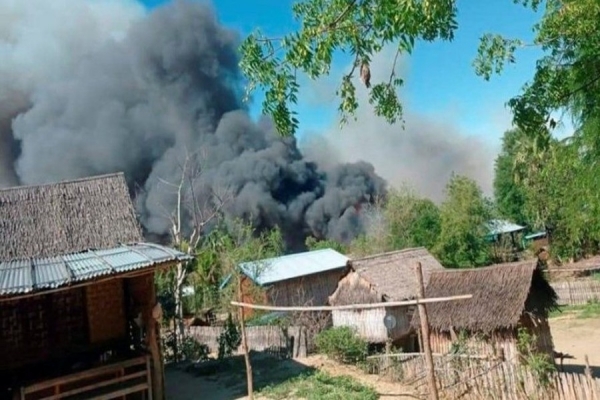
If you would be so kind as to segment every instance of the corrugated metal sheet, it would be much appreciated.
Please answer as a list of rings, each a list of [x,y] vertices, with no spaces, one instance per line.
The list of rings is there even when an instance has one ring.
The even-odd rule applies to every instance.
[[[191,257],[181,252],[159,245],[147,243],[137,243],[104,250],[88,251],[56,257],[27,260],[19,260],[0,263],[0,295],[6,295],[27,293],[39,290],[55,288],[72,283],[84,281],[102,276],[137,270],[165,262],[190,260]]]
[[[509,221],[501,220],[490,220],[488,223],[489,235],[495,235],[521,231],[526,228],[525,227],[515,224]]]
[[[537,232],[526,235],[524,237],[525,240],[530,240],[539,238],[543,237],[547,235],[547,232],[545,231],[539,231],[541,232]]]
[[[260,285],[265,285],[285,280],[327,271],[346,266],[349,258],[332,249],[317,250],[289,255],[257,261],[242,263],[240,267],[244,274],[251,278]]]

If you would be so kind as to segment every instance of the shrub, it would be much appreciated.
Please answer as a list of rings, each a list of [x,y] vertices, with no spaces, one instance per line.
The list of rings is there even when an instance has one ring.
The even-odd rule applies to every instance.
[[[233,321],[232,315],[229,314],[223,331],[218,339],[219,348],[218,349],[218,359],[222,359],[227,356],[231,356],[241,343],[241,336],[236,324]]]
[[[204,361],[208,359],[209,349],[207,345],[199,342],[194,338],[190,336],[183,337],[182,346],[182,352],[186,360],[188,360],[193,362]]]
[[[333,359],[345,363],[356,363],[365,360],[368,352],[368,343],[357,335],[350,327],[335,327],[320,332],[316,337],[316,345],[318,352],[324,354]]]
[[[529,333],[525,328],[518,328],[517,344],[517,348],[522,361],[535,376],[543,387],[547,387],[550,383],[551,376],[556,370],[555,364],[548,354],[538,352],[536,343],[537,341],[537,336]]]

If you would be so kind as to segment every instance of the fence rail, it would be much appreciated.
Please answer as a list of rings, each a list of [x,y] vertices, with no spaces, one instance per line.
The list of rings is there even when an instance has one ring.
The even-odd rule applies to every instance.
[[[438,387],[445,398],[518,400],[525,399],[574,400],[600,400],[600,380],[592,378],[591,374],[553,373],[545,384],[530,370],[513,362],[479,358],[469,358],[446,355],[434,357],[434,362]],[[378,365],[371,364],[377,371],[384,372],[395,380],[412,385],[422,394],[427,393],[426,376],[426,367],[423,355],[415,354],[409,354],[405,357],[396,355],[388,360],[384,357],[370,360]]]
[[[559,282],[554,282],[551,284],[559,298],[559,304],[566,305],[583,305],[591,301],[600,301],[600,281],[590,279],[588,280],[569,281]]]

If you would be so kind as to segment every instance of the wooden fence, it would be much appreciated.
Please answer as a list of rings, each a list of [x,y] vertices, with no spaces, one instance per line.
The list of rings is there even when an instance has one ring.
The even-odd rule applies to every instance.
[[[589,279],[583,280],[558,282],[554,282],[551,284],[559,298],[559,304],[564,305],[583,305],[591,301],[600,301],[600,281]]]
[[[600,400],[600,379],[593,378],[590,374],[553,373],[546,384],[542,384],[538,378],[529,370],[512,362],[483,358],[476,359],[456,356],[445,355],[433,357],[440,394],[442,398],[519,400],[524,399],[573,400]],[[369,363],[373,368],[371,372],[386,372],[387,376],[416,388],[420,395],[425,395],[427,391],[425,362],[422,354],[407,354],[405,355],[396,355],[392,358],[383,357],[375,359],[375,363]]]
[[[279,356],[286,355],[293,358],[305,357],[307,353],[307,341],[305,331],[299,327],[289,327],[285,333],[281,327],[275,326],[251,326],[246,328],[246,336],[249,350],[273,353]],[[207,327],[193,326],[188,328],[188,332],[197,342],[207,345],[211,352],[217,353],[219,345],[218,342],[219,337],[223,331],[224,327]],[[240,346],[238,352],[242,351]]]

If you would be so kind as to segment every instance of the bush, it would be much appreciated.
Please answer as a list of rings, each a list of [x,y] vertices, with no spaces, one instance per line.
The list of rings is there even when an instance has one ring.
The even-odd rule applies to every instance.
[[[368,353],[368,343],[357,335],[350,327],[335,327],[320,332],[316,337],[316,346],[318,352],[324,354],[333,359],[345,363],[357,363],[365,360]]]
[[[241,336],[236,324],[233,321],[232,315],[228,313],[228,317],[223,331],[218,339],[219,348],[218,349],[218,359],[222,359],[232,355],[234,351],[238,348],[241,343]]]
[[[209,350],[208,346],[199,342],[194,338],[190,336],[184,336],[182,343],[182,352],[186,360],[194,362],[203,361],[208,360]]]

